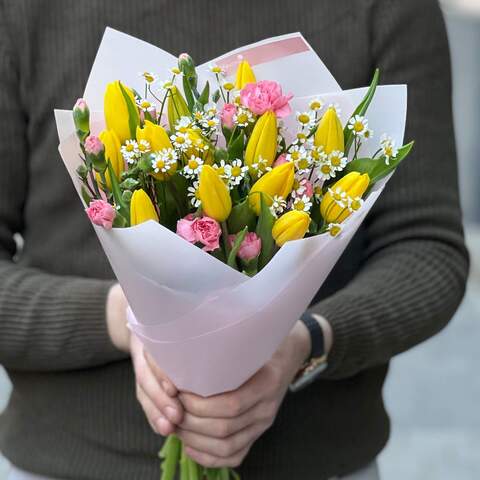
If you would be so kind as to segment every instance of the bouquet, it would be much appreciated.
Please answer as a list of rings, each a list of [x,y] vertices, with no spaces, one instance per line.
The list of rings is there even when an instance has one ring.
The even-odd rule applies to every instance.
[[[343,91],[300,34],[285,35],[244,47],[197,68],[188,53],[176,57],[122,33],[107,29],[101,44],[83,98],[78,100],[72,112],[56,111],[61,154],[114,271],[130,303],[129,326],[178,388],[207,396],[237,388],[267,362],[312,299],[400,162],[407,156],[414,142],[402,146],[406,109],[406,86],[378,87],[379,71],[375,71],[369,88]],[[179,463],[181,478],[227,479],[237,474],[227,469],[204,469],[185,456],[179,438],[170,435],[161,451],[163,479],[173,479]],[[122,59],[133,58],[133,64]]]

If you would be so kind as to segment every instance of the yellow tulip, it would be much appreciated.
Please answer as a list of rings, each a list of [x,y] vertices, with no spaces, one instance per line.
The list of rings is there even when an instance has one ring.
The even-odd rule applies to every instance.
[[[245,164],[250,167],[254,164],[257,164],[261,157],[264,163],[264,167],[271,166],[276,157],[277,143],[277,126],[276,115],[271,111],[267,111],[259,118],[254,127],[246,147],[245,156]]]
[[[208,216],[220,222],[222,222],[226,220],[230,214],[232,207],[231,197],[227,187],[214,168],[209,165],[204,165],[201,171],[199,181],[198,196],[201,201],[203,212]]]
[[[143,189],[139,189],[134,191],[131,198],[130,207],[130,221],[131,227],[145,222],[149,220],[159,221],[159,219],[154,206],[152,202],[149,197]]]
[[[106,126],[108,130],[114,130],[117,135],[120,142],[123,143],[128,139],[134,139],[136,127],[139,123],[139,115],[132,90],[125,86],[118,80],[107,85],[104,97],[104,111]]]
[[[361,198],[367,189],[370,181],[368,174],[361,174],[358,172],[350,172],[334,184],[325,195],[322,200],[320,206],[320,213],[327,223],[342,223],[345,219],[349,217],[352,212],[348,207],[348,201],[356,201],[357,198]]]
[[[330,107],[323,116],[319,123],[314,139],[314,143],[317,147],[322,146],[326,154],[329,154],[333,151],[339,151],[344,152],[344,138],[343,129],[335,109],[336,108]]]
[[[292,210],[279,217],[274,224],[272,231],[272,235],[277,245],[281,247],[288,241],[295,240],[303,238],[308,230],[310,223],[310,217],[307,212],[296,210]]]
[[[148,120],[146,120],[143,128],[137,125],[136,133],[136,137],[137,141],[146,140],[150,145],[151,150],[155,152],[163,150],[165,148],[172,148],[172,145],[168,135],[163,127],[152,122]]]
[[[272,205],[274,196],[282,196],[285,200],[292,190],[294,181],[294,164],[291,162],[287,162],[274,168],[259,179],[255,183],[252,187],[249,194],[249,200],[250,206],[259,216],[261,203],[261,196],[260,191],[263,195],[263,197],[268,206]]]
[[[244,60],[240,62],[240,63],[237,69],[235,87],[236,89],[240,90],[244,88],[246,84],[251,83],[256,83],[256,78],[250,65],[248,61]]]
[[[121,145],[116,133],[112,130],[104,130],[100,133],[99,138],[105,146],[105,159],[110,162],[113,170],[117,179],[120,180],[121,173],[125,170],[125,165],[123,157],[120,151]],[[112,187],[111,180],[108,168],[105,173],[106,186],[110,191]],[[98,173],[96,174],[97,182],[101,182],[101,178]]]
[[[176,124],[179,119],[184,116],[191,116],[188,106],[183,96],[176,86],[172,86],[168,98],[167,107],[167,111],[168,119],[171,130],[174,130]]]

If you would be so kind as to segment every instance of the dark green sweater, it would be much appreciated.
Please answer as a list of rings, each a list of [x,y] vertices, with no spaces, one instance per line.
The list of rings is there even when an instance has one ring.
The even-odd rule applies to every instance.
[[[292,31],[301,31],[345,89],[367,85],[375,66],[382,67],[382,83],[408,83],[409,105],[406,139],[416,139],[415,151],[400,167],[321,292],[314,307],[332,323],[335,339],[328,370],[320,381],[300,393],[288,395],[273,427],[255,443],[241,470],[244,479],[320,479],[354,470],[375,458],[389,437],[389,423],[382,399],[382,388],[390,358],[436,333],[449,321],[463,296],[469,261],[463,242],[451,113],[448,47],[440,10],[435,0],[245,0],[241,2],[204,0],[0,0],[0,363],[6,367],[14,386],[9,406],[0,418],[0,450],[15,464],[24,469],[62,479],[123,480],[159,478],[157,452],[163,440],[151,430],[136,400],[131,362],[112,347],[105,326],[105,300],[113,275],[59,156],[53,108],[70,108],[81,94],[105,27],[110,26],[147,40],[174,54],[187,50],[199,63],[240,45]],[[26,243],[19,253],[13,238],[18,231]]]

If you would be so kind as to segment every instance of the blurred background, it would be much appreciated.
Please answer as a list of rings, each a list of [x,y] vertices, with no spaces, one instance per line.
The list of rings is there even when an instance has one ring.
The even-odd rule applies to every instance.
[[[380,457],[382,480],[475,480],[480,478],[480,376],[477,369],[480,364],[480,192],[480,101],[480,0],[441,0],[446,20],[451,45],[454,91],[454,112],[460,175],[460,184],[468,245],[471,253],[472,267],[466,297],[456,316],[447,328],[434,338],[394,359],[385,389],[386,402],[392,418],[392,434],[389,444]],[[10,385],[0,366],[0,412],[8,400]],[[5,478],[7,470],[6,462],[0,458],[0,480]]]

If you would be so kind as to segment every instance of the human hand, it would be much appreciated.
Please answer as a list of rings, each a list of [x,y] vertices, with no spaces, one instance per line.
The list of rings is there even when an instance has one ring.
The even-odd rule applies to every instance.
[[[127,326],[126,310],[128,305],[128,303],[122,289],[119,284],[115,284],[111,288],[108,294],[106,309],[106,318],[108,334],[113,345],[120,350],[128,353],[130,350],[130,331]]]
[[[136,392],[137,398],[142,407],[150,425],[155,432],[164,436],[174,433],[176,429],[176,425],[182,421],[184,413],[183,407],[178,398],[178,394],[177,389],[155,362],[151,356],[145,351],[142,344],[136,335],[132,334],[130,338],[130,349],[136,380]]]
[[[241,387],[234,391],[206,398],[189,393],[180,392],[179,397],[185,409],[183,420],[178,426],[176,432],[185,444],[187,455],[198,463],[207,467],[236,467],[241,464],[252,445],[273,423],[290,383],[310,352],[310,336],[304,324],[299,321],[269,362]]]

